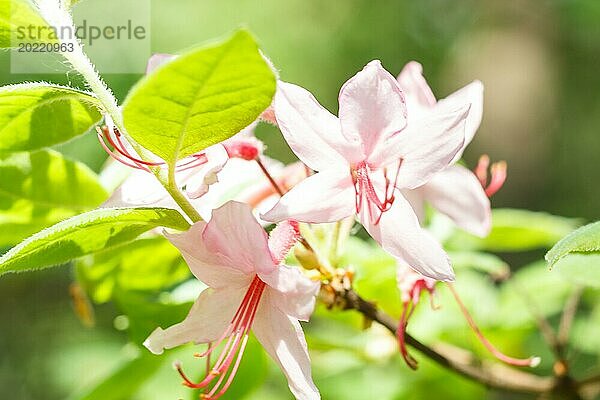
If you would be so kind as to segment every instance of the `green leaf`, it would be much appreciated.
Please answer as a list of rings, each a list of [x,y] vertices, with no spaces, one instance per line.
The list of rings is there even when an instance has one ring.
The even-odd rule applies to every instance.
[[[0,151],[8,152],[37,150],[67,141],[86,132],[97,122],[102,118],[98,110],[99,104],[96,98],[92,94],[66,87],[41,83],[7,85],[0,89]]]
[[[461,231],[456,232],[445,244],[448,249],[459,250],[482,250],[506,252],[523,251],[551,247],[561,238],[577,227],[578,220],[556,216],[542,212],[535,212],[526,210],[510,209],[494,209],[492,217],[492,231],[486,238],[480,238]]]
[[[134,343],[141,344],[149,335],[153,331],[158,327],[166,328],[183,320],[189,312],[192,306],[192,302],[176,303],[166,303],[155,301],[152,295],[146,295],[135,292],[119,290],[115,292],[114,299],[119,308],[128,318],[129,322],[128,331],[130,338]]]
[[[563,238],[548,252],[545,257],[551,267],[562,258],[571,253],[577,253],[600,252],[600,221],[582,227]]]
[[[554,265],[554,268],[558,271],[563,278],[576,284],[600,288],[600,253],[590,253],[584,254],[576,253],[572,253],[560,258]]]
[[[0,245],[14,245],[24,238],[44,228],[78,213],[96,207],[106,199],[107,193],[99,182],[97,175],[84,164],[66,159],[58,151],[42,150],[31,153],[16,153],[0,157],[0,227]]]
[[[189,269],[178,250],[167,240],[162,237],[140,239],[125,245],[98,253],[93,256],[84,258],[77,263],[78,278],[84,285],[94,301],[98,303],[102,303],[110,300],[114,289],[129,291],[148,291],[153,292],[170,287],[188,278],[190,274]]]
[[[452,266],[456,269],[472,269],[479,270],[488,274],[497,279],[504,279],[508,277],[510,273],[510,268],[508,264],[498,257],[491,254],[478,252],[460,251],[447,252],[452,262]]]
[[[56,38],[53,35],[52,31],[48,30],[48,26],[44,19],[39,15],[29,1],[25,0],[0,0],[0,48],[12,48],[17,47],[19,43],[44,42],[54,42]],[[30,34],[28,30],[30,26],[34,27]]]
[[[85,213],[61,222],[32,236],[13,248],[0,258],[0,273],[24,271],[43,268],[64,263],[76,258],[129,242],[145,232],[157,227],[166,227],[181,230],[189,229],[189,224],[178,211],[164,208],[117,208],[115,209],[99,209]]]
[[[271,69],[258,50],[257,44],[247,31],[239,30],[224,42],[193,50],[165,64],[146,77],[134,87],[125,102],[123,111],[125,126],[132,137],[140,144],[165,160],[172,163],[232,136],[253,122],[270,104],[275,91],[275,77]]]
[[[130,399],[146,381],[150,379],[167,360],[167,358],[156,356],[146,351],[142,351],[139,356],[123,364],[118,368],[104,380],[94,387],[76,395],[70,397],[69,400],[121,400]]]

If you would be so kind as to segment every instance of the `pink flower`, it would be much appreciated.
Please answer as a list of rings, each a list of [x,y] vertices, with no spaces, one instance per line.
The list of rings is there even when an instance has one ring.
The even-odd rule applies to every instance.
[[[449,217],[460,227],[478,236],[486,236],[489,232],[491,224],[491,212],[489,199],[475,175],[468,169],[455,163],[461,156],[466,146],[470,143],[479,127],[482,118],[483,104],[483,84],[476,80],[444,99],[437,101],[431,89],[422,74],[422,66],[413,60],[405,66],[398,77],[398,81],[405,94],[408,112],[408,126],[412,123],[411,117],[417,119],[441,113],[453,108],[458,103],[470,103],[471,107],[465,122],[465,140],[463,146],[453,159],[451,165],[434,175],[423,185],[412,190],[412,193],[405,193],[421,220],[423,216],[423,203],[428,202],[439,211]]]
[[[446,254],[436,240],[421,228],[412,207],[399,190],[418,188],[426,183],[433,175],[447,167],[463,147],[465,122],[469,111],[469,103],[460,97],[439,112],[415,118],[408,116],[408,126],[404,96],[395,78],[383,69],[379,61],[373,61],[343,85],[339,97],[339,118],[326,111],[307,90],[294,85],[280,81],[274,103],[277,122],[290,147],[307,166],[319,172],[301,182],[286,194],[273,209],[262,217],[267,220],[278,221],[290,218],[305,222],[321,223],[340,220],[358,212],[361,222],[374,239],[391,254],[402,258],[424,275],[441,280],[452,280],[454,275]]]
[[[197,222],[184,234],[166,234],[172,243],[179,248],[194,275],[209,286],[198,298],[187,317],[181,322],[164,330],[158,327],[143,344],[155,354],[188,342],[203,343],[215,342],[204,355],[209,355],[220,343],[225,342],[224,350],[218,357],[215,365],[200,383],[191,382],[180,370],[187,386],[205,389],[205,399],[215,399],[221,396],[229,387],[239,365],[250,329],[273,359],[277,362],[286,376],[292,393],[299,399],[319,399],[320,395],[312,380],[309,356],[305,339],[298,320],[307,321],[312,313],[319,284],[303,276],[300,271],[280,264],[299,236],[297,223],[284,222],[273,231],[270,238],[254,218],[248,205],[235,202],[229,202],[214,211],[210,222]]]

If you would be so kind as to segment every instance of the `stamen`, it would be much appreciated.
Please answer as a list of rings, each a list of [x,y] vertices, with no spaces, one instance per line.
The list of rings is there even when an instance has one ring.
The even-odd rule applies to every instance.
[[[501,352],[488,341],[483,334],[468,311],[466,307],[460,298],[455,288],[451,283],[447,282],[449,288],[467,321],[469,325],[486,349],[499,360],[509,365],[535,367],[540,363],[540,357],[530,357],[526,359],[519,359],[508,356]]]
[[[129,167],[150,172],[150,168],[155,167],[165,167],[166,163],[163,161],[152,162],[143,160],[133,155],[128,149],[123,141],[121,133],[114,127],[112,134],[106,125],[101,127],[96,127],[97,135],[100,143],[104,150],[115,160]],[[204,153],[190,155],[189,160],[184,160],[183,162],[176,165],[176,171],[180,172],[200,166],[208,161]],[[107,142],[112,148],[112,150],[108,147]]]
[[[278,184],[262,162],[258,156],[255,160],[257,163],[259,167],[265,176],[269,181],[275,190],[279,195],[280,197],[284,195],[284,192]]]
[[[490,164],[490,158],[485,154],[480,157],[480,158],[474,172],[488,197],[490,197],[497,193],[503,185],[507,176],[507,163],[504,161],[497,162],[492,164],[490,169],[491,177],[488,185],[488,168]]]
[[[374,186],[370,176],[371,171],[369,166],[364,161],[356,165],[351,171],[353,181],[355,190],[356,212],[359,213],[363,207],[363,199],[366,199],[369,213],[369,217],[375,224],[379,223],[383,213],[389,210],[393,204],[395,200],[394,194],[400,169],[403,159],[400,159],[393,182],[388,178],[387,169],[383,167],[383,175],[385,183],[383,200],[380,199]]]
[[[183,384],[188,387],[206,389],[200,398],[205,399],[215,400],[221,397],[231,385],[239,367],[247,342],[250,329],[253,322],[266,284],[255,275],[248,289],[230,324],[221,337],[211,344],[205,352],[196,356],[209,357],[220,344],[227,339],[218,358],[213,367],[207,362],[205,377],[199,382],[195,383],[186,376],[179,364],[175,367],[183,379]]]
[[[507,165],[505,161],[501,161],[496,163],[492,164],[491,169],[491,178],[490,183],[485,190],[486,196],[490,197],[493,195],[503,186],[507,176]]]

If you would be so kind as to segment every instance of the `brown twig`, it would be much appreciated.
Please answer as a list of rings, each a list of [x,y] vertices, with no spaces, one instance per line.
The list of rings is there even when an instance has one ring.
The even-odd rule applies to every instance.
[[[569,337],[570,330],[574,320],[574,318],[578,308],[579,302],[583,293],[583,287],[579,286],[574,289],[574,290],[567,302],[563,311],[560,322],[558,332],[557,339],[563,348],[567,345]]]
[[[449,345],[427,346],[408,334],[405,337],[406,343],[436,363],[469,379],[476,381],[489,387],[513,392],[535,394],[550,393],[556,385],[554,379],[550,377],[541,377],[530,373],[507,367],[498,363],[483,361],[479,360],[469,352]],[[373,304],[360,297],[354,290],[350,289],[343,293],[346,309],[353,309],[361,313],[368,318],[379,323],[395,334],[398,322],[393,318],[380,310]]]

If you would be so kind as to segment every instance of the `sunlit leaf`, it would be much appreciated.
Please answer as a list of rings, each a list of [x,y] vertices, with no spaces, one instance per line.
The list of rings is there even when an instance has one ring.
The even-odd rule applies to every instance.
[[[178,211],[164,208],[129,208],[117,209],[100,209],[88,212],[71,218],[35,234],[10,250],[0,258],[0,274],[8,272],[15,272],[38,269],[61,264],[76,258],[129,242],[145,232],[157,227],[166,227],[181,230],[189,229],[189,224]]]
[[[508,209],[493,209],[492,229],[489,235],[483,239],[461,231],[452,236],[445,244],[447,248],[454,250],[483,250],[509,252],[516,251],[523,251],[541,248],[548,248],[555,244],[558,240],[575,229],[578,224],[578,220],[556,216],[542,212],[535,212],[526,210]]]
[[[56,38],[53,39],[46,23],[37,12],[29,0],[0,0],[0,48],[12,48],[17,47],[19,43],[42,42],[53,42]],[[27,29],[30,26],[34,28],[31,34]]]
[[[596,222],[582,227],[563,238],[548,252],[545,257],[551,267],[561,259],[570,253],[581,253],[600,252],[600,222]]]
[[[172,162],[190,155],[230,137],[254,121],[265,108],[270,104],[275,91],[275,77],[270,67],[260,53],[252,36],[246,31],[240,30],[223,42],[193,50],[163,65],[133,88],[124,105],[124,123],[130,135],[140,144],[165,160]]]
[[[169,241],[162,237],[140,239],[117,248],[101,252],[81,260],[77,264],[78,278],[83,283],[95,302],[100,303],[110,300],[114,289],[142,291],[155,291],[169,287],[187,278],[190,274],[189,269],[178,251]]]
[[[42,83],[27,84],[10,85],[0,88],[0,151],[29,151],[51,146],[64,142],[84,133],[102,118],[98,108],[98,101],[92,94],[67,87]]]
[[[565,279],[569,281],[580,285],[600,288],[600,253],[578,254],[580,253],[572,253],[560,258],[554,265],[554,269]]]
[[[100,184],[97,176],[84,164],[66,159],[59,153],[47,149],[30,153],[16,153],[0,157],[0,227],[0,245],[13,245],[28,236],[59,221],[97,206],[106,199],[107,193]]]

